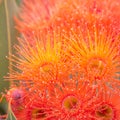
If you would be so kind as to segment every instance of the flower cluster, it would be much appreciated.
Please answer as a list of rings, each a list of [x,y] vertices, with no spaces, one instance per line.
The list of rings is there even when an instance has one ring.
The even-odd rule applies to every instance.
[[[12,81],[11,89],[7,92],[6,97],[11,106],[13,112],[18,120],[120,120],[120,20],[120,0],[64,0],[23,0],[21,7],[21,11],[18,18],[15,18],[16,23],[16,27],[21,34],[21,38],[18,38],[18,42],[15,46],[16,53],[10,57],[13,68],[7,79]]]

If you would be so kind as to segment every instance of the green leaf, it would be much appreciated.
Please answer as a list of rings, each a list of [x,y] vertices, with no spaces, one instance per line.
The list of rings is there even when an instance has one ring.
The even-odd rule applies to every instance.
[[[0,90],[1,92],[4,88],[8,87],[8,82],[3,82],[3,78],[8,72],[8,66],[11,67],[11,62],[6,59],[6,55],[7,56],[13,52],[12,50],[13,48],[13,44],[14,44],[16,40],[17,32],[14,27],[14,18],[13,20],[14,15],[16,15],[18,11],[18,8],[15,0],[2,0],[0,4]]]
[[[13,112],[12,111],[10,103],[8,105],[8,112],[6,120],[16,120],[16,118]]]
[[[8,55],[14,52],[13,50],[13,46],[17,40],[16,41],[16,36],[17,38],[18,34],[14,26],[15,26],[14,20],[13,18],[19,11],[18,2],[19,4],[20,0],[0,0],[0,94],[3,90],[3,93],[7,88],[8,90],[9,84],[9,82],[4,80],[4,76],[7,76],[7,73],[10,72],[9,70],[10,67],[11,69],[11,61],[9,61],[6,57],[6,56],[10,56]],[[0,109],[0,110],[4,110],[1,106],[4,107],[6,103],[5,101],[1,103],[0,104],[4,104],[2,105],[0,105]],[[1,114],[6,112],[0,111],[0,115]],[[10,112],[9,114],[11,115]],[[8,67],[9,65],[9,68]]]

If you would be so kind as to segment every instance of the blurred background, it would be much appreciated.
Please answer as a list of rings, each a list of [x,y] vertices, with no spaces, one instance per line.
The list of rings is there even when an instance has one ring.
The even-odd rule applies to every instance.
[[[9,73],[10,61],[5,57],[8,56],[10,55],[8,54],[14,53],[13,47],[17,40],[16,39],[18,35],[18,33],[16,29],[15,30],[14,16],[16,16],[17,15],[19,11],[19,7],[22,0],[0,0],[0,99],[4,93],[6,93],[5,91],[9,89],[10,83],[4,79],[4,76],[7,76],[8,71]],[[1,103],[0,101],[0,116],[6,114],[8,112],[7,105],[8,105],[5,99],[2,99]],[[10,117],[6,119],[8,120],[12,120],[10,119],[15,120],[12,117],[10,118]],[[1,119],[0,117],[0,120],[4,120],[5,119]]]

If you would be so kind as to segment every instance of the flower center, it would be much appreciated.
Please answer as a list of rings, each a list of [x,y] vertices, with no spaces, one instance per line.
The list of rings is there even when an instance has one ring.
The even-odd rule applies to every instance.
[[[113,115],[114,115],[112,107],[109,105],[104,104],[104,105],[99,106],[96,111],[95,113],[98,118],[101,118],[105,120],[112,120],[113,119]]]
[[[41,118],[41,119],[46,117],[46,114],[44,110],[42,109],[33,109],[32,114],[32,118],[33,120],[36,119]]]
[[[42,81],[47,82],[55,78],[53,78],[53,77],[55,73],[55,65],[54,65],[51,63],[47,63],[43,64],[41,67],[40,65],[40,69],[39,73],[40,71],[40,77],[44,80]]]
[[[78,107],[78,99],[76,97],[72,96],[68,96],[63,100],[63,104],[62,104],[64,109],[70,111],[75,111]]]
[[[106,70],[106,66],[105,62],[101,61],[103,60],[97,59],[91,59],[93,60],[89,61],[87,69],[89,75],[92,75],[94,77],[99,78],[104,75],[104,74]]]
[[[41,73],[46,73],[50,72],[53,68],[53,65],[50,63],[46,63],[42,65],[40,69],[41,71]]]

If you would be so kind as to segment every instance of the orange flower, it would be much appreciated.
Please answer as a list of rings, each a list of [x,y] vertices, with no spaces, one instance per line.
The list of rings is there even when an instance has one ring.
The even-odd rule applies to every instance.
[[[83,34],[80,30],[79,32],[79,36],[73,33],[70,38],[63,39],[63,41],[67,44],[69,44],[68,48],[68,52],[67,53],[69,57],[71,54],[71,58],[74,63],[77,66],[79,66],[77,70],[78,72],[78,74],[84,73],[84,77],[93,83],[93,82],[102,83],[100,85],[104,84],[109,83],[112,85],[120,85],[119,76],[120,78],[120,68],[119,70],[120,62],[120,49],[119,51],[120,41],[119,36],[115,36],[111,34],[113,33],[111,32],[108,33],[105,29],[102,30],[95,27],[93,29],[89,29],[89,27]]]
[[[50,115],[50,111],[52,112],[51,108],[52,108],[48,102],[46,92],[46,90],[42,91],[44,92],[39,91],[39,96],[34,89],[34,91],[32,90],[31,92],[31,88],[28,87],[26,83],[21,82],[20,87],[15,87],[15,85],[7,92],[6,97],[9,104],[9,109],[7,110],[11,109],[14,114],[17,120],[21,120],[22,119],[24,120],[39,119],[37,118],[41,119],[45,117],[49,118],[53,119],[51,118],[55,117]],[[44,111],[45,113],[42,112]],[[51,119],[47,119],[49,120]],[[35,97],[32,97],[33,96]]]
[[[58,0],[47,1],[39,0],[34,0],[26,1],[24,0],[22,7],[22,11],[19,16],[23,20],[16,20],[17,26],[17,27],[22,33],[26,33],[29,37],[29,35],[32,36],[34,30],[35,32],[36,28],[37,30],[41,30],[42,33],[48,31],[52,32],[53,30],[56,31],[56,29],[60,29],[63,33],[65,33],[69,34],[70,30],[72,30],[77,33],[79,34],[79,29],[83,29],[84,31],[84,27],[89,26],[96,24],[101,28],[104,28],[102,27],[109,29],[110,27],[113,31],[120,32],[120,24],[119,20],[120,16],[120,1],[118,0],[102,0],[104,1],[98,0],[99,1],[91,0],[84,0],[86,1],[80,0],[73,0],[75,1],[65,0],[67,1],[62,0],[58,1]],[[29,1],[29,5],[28,3]]]
[[[16,45],[17,56],[13,55],[11,61],[13,62],[13,66],[15,69],[14,71],[14,68],[12,72],[9,76],[8,79],[17,81],[15,80],[22,81],[28,83],[32,83],[33,85],[31,89],[33,89],[33,91],[36,89],[41,90],[42,88],[45,89],[45,87],[51,86],[48,84],[51,84],[55,82],[63,82],[64,79],[67,78],[70,73],[71,69],[70,68],[70,61],[67,56],[65,56],[64,52],[64,48],[62,47],[62,43],[59,41],[58,43],[57,40],[62,38],[55,36],[53,40],[50,39],[48,35],[48,38],[45,42],[43,38],[41,41],[41,38],[37,37],[35,37],[34,42],[34,44],[29,43],[28,40],[24,39],[25,40],[20,39],[20,45]],[[16,70],[17,68],[17,72]]]
[[[33,31],[40,29],[42,29],[45,33],[46,29],[48,32],[48,27],[50,24],[50,22],[52,18],[54,15],[54,14],[57,10],[56,5],[60,2],[57,0],[49,0],[51,1],[37,0],[38,1],[34,0],[23,0],[21,7],[21,12],[19,14],[20,21],[19,19],[15,17],[15,20],[17,24],[16,28],[22,33],[23,33],[29,36],[29,35],[32,36]]]
[[[109,29],[111,29],[117,33],[119,33],[120,31],[120,21],[118,20],[120,17],[120,1],[118,0],[96,0],[98,1],[94,0],[87,0],[83,1],[81,0],[82,4],[81,2],[82,9],[83,10],[81,10],[83,14],[82,15],[83,19],[87,22],[85,22],[88,26],[90,25],[94,25],[94,24],[100,27],[100,28],[104,28],[109,31]]]
[[[120,96],[119,92],[120,91],[116,92],[111,89],[112,90],[108,89],[107,90],[105,93],[104,89],[102,89],[96,94],[96,98],[94,98],[91,104],[88,114],[89,117],[87,117],[91,120],[119,120],[120,118]]]
[[[53,108],[48,102],[47,100],[46,102],[47,98],[45,101],[45,98],[43,102],[43,100],[40,99],[42,98],[39,98],[35,100],[34,99],[32,103],[28,105],[24,111],[25,111],[25,116],[24,120],[32,120],[30,119],[35,120],[39,120],[43,119],[48,120],[57,120],[53,118],[55,118],[55,115],[51,113],[53,113]],[[21,117],[20,115],[19,117]]]
[[[95,94],[94,93],[96,88],[89,86],[89,83],[85,82],[85,79],[83,83],[83,81],[79,81],[75,79],[72,78],[68,80],[64,79],[65,83],[61,84],[57,84],[55,85],[51,95],[47,95],[50,97],[48,97],[49,101],[52,105],[53,109],[53,116],[54,114],[57,118],[66,120],[70,119],[83,120],[86,118],[87,118],[86,110],[89,103],[91,101]]]
[[[52,110],[53,108],[52,104],[49,102],[49,98],[47,92],[47,90],[41,91],[43,92],[39,91],[35,91],[34,89],[34,91],[29,88],[28,87],[25,83],[25,85],[23,88],[22,84],[23,86],[24,84],[21,83],[20,88],[18,87],[14,87],[9,90],[6,96],[7,99],[9,104],[10,109],[11,109],[15,116],[17,120],[22,120],[20,119],[27,120],[32,120],[30,119],[37,120],[42,119],[49,120],[53,120],[54,117],[55,119],[55,115],[51,113],[54,111]],[[33,96],[35,97],[32,97]]]

